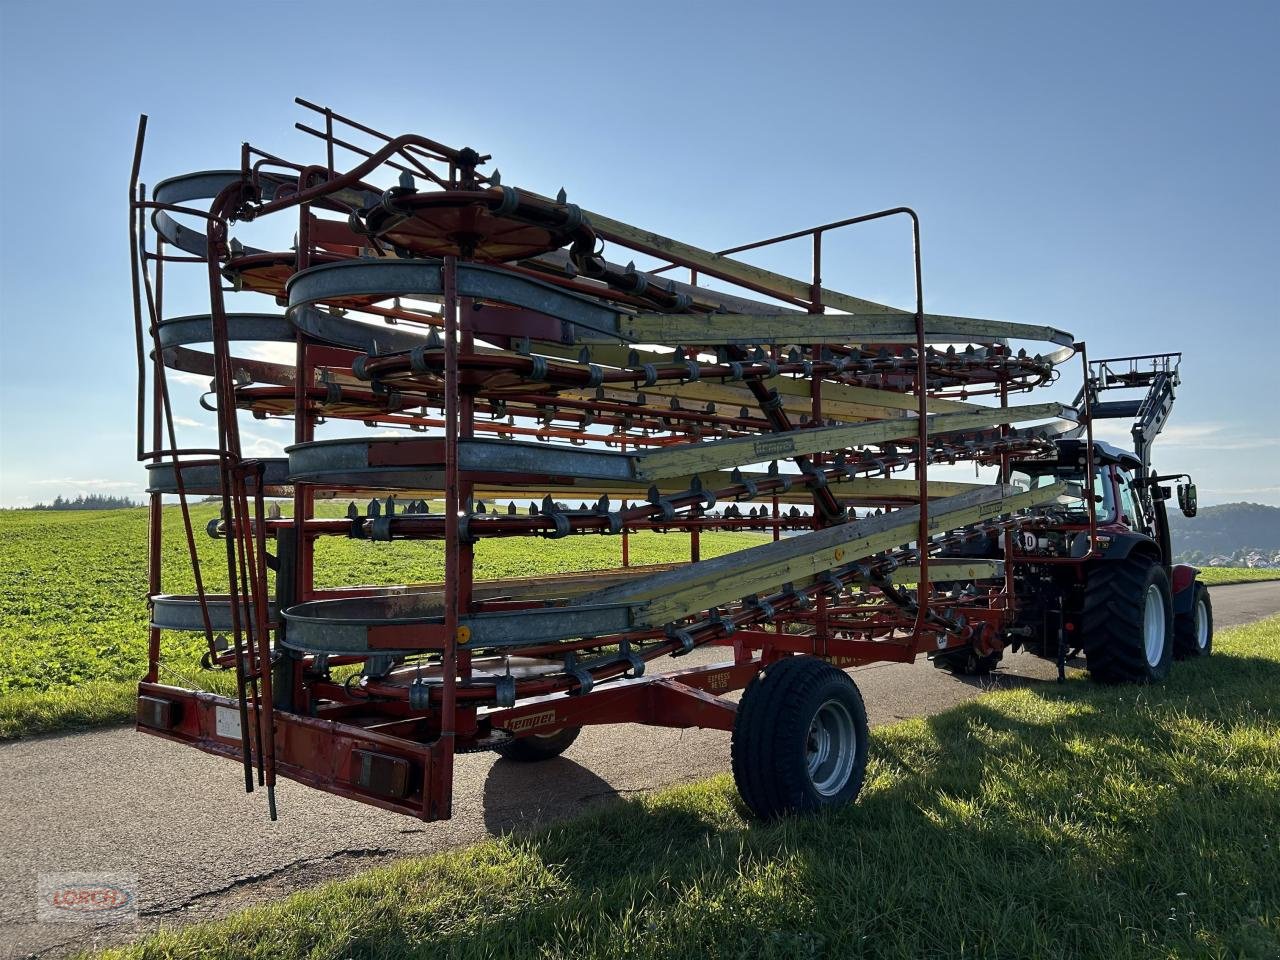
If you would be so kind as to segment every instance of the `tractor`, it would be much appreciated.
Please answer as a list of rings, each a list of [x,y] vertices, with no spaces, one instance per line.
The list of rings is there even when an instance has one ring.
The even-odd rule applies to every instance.
[[[1012,614],[998,634],[931,655],[935,666],[965,675],[988,673],[1001,660],[1004,649],[1023,650],[1057,661],[1061,680],[1067,659],[1083,654],[1092,679],[1104,683],[1143,683],[1164,680],[1173,660],[1206,657],[1212,650],[1213,618],[1209,593],[1192,566],[1173,563],[1166,508],[1175,481],[1178,506],[1188,518],[1196,514],[1196,488],[1186,474],[1159,475],[1151,469],[1150,450],[1171,412],[1179,379],[1180,354],[1159,354],[1092,361],[1075,405],[1088,421],[1131,419],[1132,452],[1093,438],[1091,428],[1054,440],[1049,456],[1008,461],[1001,466],[1001,480],[1025,491],[1063,481],[1070,491],[1048,521],[983,541],[952,554],[1007,559],[1005,585]],[[1127,392],[1128,396],[1113,400],[1114,391]]]

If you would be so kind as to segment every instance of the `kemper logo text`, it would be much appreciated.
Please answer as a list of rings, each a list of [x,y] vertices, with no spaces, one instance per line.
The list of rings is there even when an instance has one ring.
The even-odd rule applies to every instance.
[[[529,715],[515,719],[508,724],[508,729],[512,732],[518,732],[554,723],[556,715],[553,709],[536,714]]]

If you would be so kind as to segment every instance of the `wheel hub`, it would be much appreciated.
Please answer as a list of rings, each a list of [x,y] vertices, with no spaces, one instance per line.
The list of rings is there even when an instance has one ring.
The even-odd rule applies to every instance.
[[[857,749],[857,737],[852,716],[843,703],[833,699],[825,702],[817,711],[810,725],[806,740],[807,766],[809,777],[816,791],[823,796],[832,796],[844,788],[852,772]]]
[[[1209,637],[1209,619],[1205,601],[1201,599],[1196,602],[1194,617],[1195,638],[1198,649],[1203,650],[1207,648]]]
[[[1145,652],[1148,664],[1152,667],[1158,666],[1162,660],[1166,638],[1166,615],[1163,594],[1155,583],[1147,588],[1144,607],[1143,629]]]

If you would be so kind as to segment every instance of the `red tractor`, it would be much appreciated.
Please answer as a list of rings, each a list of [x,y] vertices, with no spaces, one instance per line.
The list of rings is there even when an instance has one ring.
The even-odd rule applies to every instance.
[[[1043,524],[972,546],[965,553],[1007,558],[1005,587],[1015,599],[1013,616],[994,640],[934,654],[935,665],[962,674],[988,673],[1002,657],[1003,649],[1022,649],[1057,661],[1061,678],[1067,657],[1083,653],[1092,678],[1105,683],[1162,681],[1174,660],[1208,656],[1212,647],[1213,622],[1210,596],[1193,566],[1173,563],[1165,505],[1177,480],[1177,504],[1187,517],[1196,515],[1196,487],[1185,474],[1157,475],[1150,468],[1150,447],[1169,417],[1179,379],[1179,353],[1095,360],[1075,405],[1089,420],[1132,419],[1133,453],[1085,435],[1056,440],[1052,456],[1005,462],[1000,479],[1026,490],[1065,480],[1071,492]],[[1144,391],[1138,399],[1102,399],[1109,391]]]

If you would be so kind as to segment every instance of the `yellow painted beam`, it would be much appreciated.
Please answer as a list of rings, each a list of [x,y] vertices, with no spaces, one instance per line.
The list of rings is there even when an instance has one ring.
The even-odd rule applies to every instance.
[[[599,213],[584,211],[599,237],[639,251],[654,251],[658,254],[692,264],[704,273],[769,289],[793,298],[808,301],[812,293],[810,284],[687,244],[662,235],[626,224]],[[852,313],[881,314],[901,314],[905,312],[892,307],[824,288],[821,295],[826,306]]]
[[[913,419],[892,419],[859,424],[823,427],[773,434],[677,445],[636,455],[636,477],[643,480],[654,480],[673,475],[790,458],[850,447],[907,439],[915,436],[916,424]],[[1060,416],[1064,409],[1059,403],[1050,403],[991,409],[980,413],[934,415],[929,418],[929,433],[934,434]]]
[[[792,344],[815,343],[850,344],[872,343],[915,336],[914,314],[884,314],[858,312],[849,314],[802,315],[799,320],[795,314],[620,314],[620,330],[624,338],[634,342],[706,344]],[[1048,342],[1062,342],[1067,335],[1050,327],[983,319],[927,314],[925,318],[926,341],[987,343],[1007,338],[1014,338]]]
[[[787,583],[806,584],[828,570],[855,562],[916,540],[919,520],[918,506],[850,522],[805,535],[755,547],[587,595],[583,603],[624,603],[635,605],[636,626],[661,626],[749,595],[774,592]],[[936,502],[930,506],[930,530],[952,530],[1054,501],[1066,488],[1064,484],[1055,484],[1031,491],[1009,495],[1010,487],[992,486]]]

